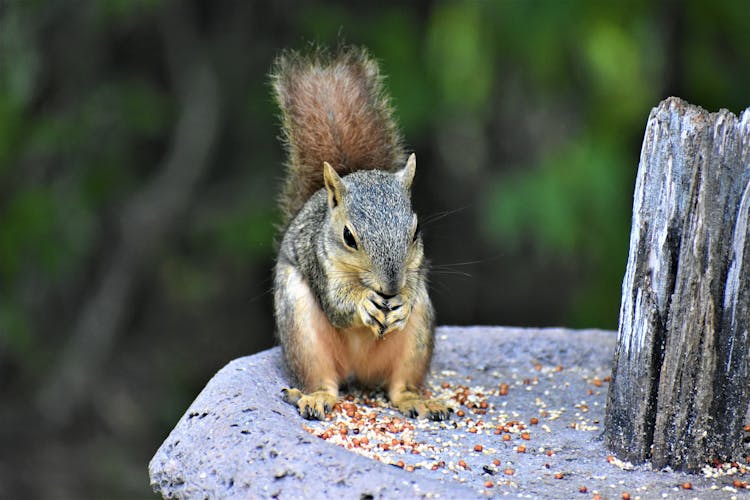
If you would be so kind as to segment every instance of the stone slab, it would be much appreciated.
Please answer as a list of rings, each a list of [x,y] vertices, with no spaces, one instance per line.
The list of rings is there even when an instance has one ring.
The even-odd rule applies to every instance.
[[[347,450],[340,445],[352,445],[353,434],[323,440],[319,435],[353,424],[340,409],[331,421],[308,422],[280,399],[280,388],[289,385],[279,347],[232,361],[212,378],[155,454],[148,468],[153,489],[166,498],[461,498],[496,496],[516,498],[588,498],[597,492],[604,498],[620,498],[625,491],[633,498],[731,498],[733,480],[745,480],[731,470],[715,471],[720,477],[651,470],[648,465],[631,466],[611,457],[600,439],[615,333],[597,330],[533,329],[494,327],[440,327],[437,332],[437,343],[428,389],[454,406],[456,413],[449,422],[414,421],[401,418],[376,394],[361,397],[353,402],[372,422],[412,424],[414,428],[395,435],[413,447],[413,453],[400,454],[404,445],[385,451],[373,435],[368,449]],[[691,483],[691,490],[682,489],[683,483]],[[507,395],[499,388],[507,383]],[[393,465],[403,461],[404,469]]]

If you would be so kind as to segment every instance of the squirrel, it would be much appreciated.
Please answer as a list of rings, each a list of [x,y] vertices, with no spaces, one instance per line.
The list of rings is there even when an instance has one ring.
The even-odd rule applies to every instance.
[[[276,59],[271,72],[272,91],[281,111],[282,141],[288,154],[286,184],[280,201],[285,221],[274,274],[274,302],[276,333],[290,372],[302,388],[283,388],[282,399],[296,407],[303,418],[323,420],[337,402],[340,384],[353,378],[363,384],[385,387],[391,404],[405,415],[440,420],[448,418],[451,410],[439,400],[425,398],[421,392],[424,378],[430,366],[434,344],[434,313],[427,288],[427,267],[418,219],[411,206],[411,187],[416,168],[416,156],[406,154],[378,66],[363,47],[342,46],[333,54],[318,48],[306,55],[287,50]]]

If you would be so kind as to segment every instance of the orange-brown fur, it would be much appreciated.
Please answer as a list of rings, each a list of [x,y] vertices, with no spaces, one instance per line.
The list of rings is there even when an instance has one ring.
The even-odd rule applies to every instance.
[[[290,52],[279,58],[272,74],[274,90],[282,112],[283,134],[288,153],[287,180],[282,200],[287,223],[280,246],[274,281],[274,293],[277,334],[291,373],[303,389],[283,389],[285,399],[296,406],[303,417],[321,419],[334,407],[340,384],[352,378],[366,384],[384,386],[393,405],[405,414],[441,420],[448,417],[448,408],[439,401],[424,399],[419,390],[432,357],[434,316],[426,287],[426,266],[417,217],[411,206],[411,188],[417,163],[414,153],[407,160],[377,66],[363,49],[347,47],[330,56],[320,51],[306,58]]]
[[[276,99],[282,111],[283,138],[287,149],[289,173],[282,202],[287,222],[291,219],[311,195],[323,186],[321,167],[324,161],[329,162],[340,175],[359,170],[376,169],[392,171],[401,167],[405,159],[401,136],[391,116],[391,104],[382,87],[382,77],[377,66],[368,56],[366,50],[356,47],[349,47],[340,51],[333,57],[321,50],[305,58],[294,52],[288,52],[278,58],[272,73],[272,81]]]
[[[295,318],[301,323],[294,325],[297,332],[295,338],[306,346],[296,358],[305,366],[304,379],[300,381],[306,391],[315,391],[325,382],[334,381],[338,384],[351,376],[367,384],[386,384],[396,379],[403,379],[415,385],[421,385],[429,358],[420,355],[421,361],[416,363],[406,363],[414,352],[413,342],[418,336],[414,334],[413,329],[424,328],[423,305],[417,303],[405,328],[393,332],[382,338],[376,337],[368,327],[362,326],[339,330],[332,326],[319,306],[312,292],[296,270],[289,266],[287,284],[294,294]]]

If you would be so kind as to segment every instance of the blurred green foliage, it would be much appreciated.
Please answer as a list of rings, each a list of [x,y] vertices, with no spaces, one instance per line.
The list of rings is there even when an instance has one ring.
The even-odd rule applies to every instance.
[[[612,327],[626,245],[630,192],[636,161],[634,154],[649,109],[672,91],[707,107],[743,108],[749,76],[750,22],[738,12],[734,1],[665,3],[640,1],[609,5],[589,0],[572,2],[447,2],[355,8],[345,4],[304,2],[289,16],[287,28],[299,39],[333,46],[342,40],[367,45],[381,61],[406,137],[414,144],[427,144],[431,135],[443,141],[462,126],[462,134],[484,135],[484,165],[452,165],[450,169],[480,172],[474,213],[488,245],[498,251],[514,253],[530,243],[551,259],[586,262],[583,283],[575,287],[578,297],[563,320],[580,325]],[[0,242],[0,291],[5,298],[0,309],[0,339],[16,339],[8,345],[29,345],[34,304],[16,294],[29,271],[59,284],[84,271],[96,251],[103,214],[115,212],[149,175],[167,146],[176,114],[176,101],[160,74],[147,71],[164,63],[159,59],[118,67],[107,60],[106,46],[84,55],[63,51],[57,62],[44,34],[48,21],[63,13],[67,3],[15,2],[4,8],[0,38],[0,176],[2,187]],[[206,253],[238,260],[267,259],[271,253],[276,215],[272,196],[266,195],[254,204],[237,203],[194,230]],[[113,42],[117,33],[149,29],[171,2],[107,0],[80,9],[70,23],[86,29],[70,42],[70,50],[84,50],[93,41],[110,42],[115,52],[123,49]],[[262,75],[255,75],[244,94],[247,115],[230,118],[271,128],[275,122]],[[69,75],[64,63],[91,55],[83,76]],[[518,140],[516,153],[503,157],[512,146],[496,147],[504,132]],[[266,156],[267,164],[252,171],[267,180],[276,160]],[[458,138],[455,146],[442,144],[437,149],[461,149]],[[526,135],[514,135],[514,121]],[[523,114],[498,116],[503,111]]]
[[[739,13],[736,1],[724,0],[710,6],[698,1],[672,2],[639,1],[613,4],[582,0],[565,2],[437,2],[422,25],[411,11],[378,10],[366,13],[371,21],[356,34],[382,61],[408,139],[435,132],[446,122],[463,123],[464,132],[474,124],[485,134],[505,101],[521,100],[527,108],[505,105],[515,111],[541,114],[541,120],[560,120],[559,124],[543,123],[534,125],[539,135],[518,146],[523,161],[504,162],[488,147],[489,164],[479,168],[487,178],[478,186],[481,208],[476,211],[487,239],[503,251],[517,252],[530,243],[549,259],[581,263],[573,275],[580,280],[570,291],[575,295],[562,321],[572,326],[614,327],[627,246],[632,185],[637,164],[637,147],[650,108],[672,93],[709,108],[728,107],[736,113],[748,106],[746,88],[750,75],[746,62],[750,60],[750,21]],[[343,27],[352,25],[361,14],[338,5],[314,6],[305,11],[306,34],[315,40],[334,40]],[[475,164],[452,168],[476,169]]]
[[[750,18],[744,5],[733,0],[635,1],[615,3],[591,0],[358,2],[104,0],[92,2],[53,1],[0,2],[0,371],[8,391],[26,396],[60,353],[71,328],[119,244],[122,211],[157,174],[171,147],[181,109],[168,52],[176,32],[188,48],[175,59],[186,64],[199,53],[208,59],[219,80],[223,117],[210,165],[162,248],[145,264],[117,349],[100,382],[105,397],[132,398],[133,427],[121,429],[105,418],[107,404],[92,405],[102,427],[133,444],[131,461],[141,465],[207,377],[229,358],[271,345],[272,322],[269,291],[278,213],[275,199],[282,175],[276,113],[265,74],[281,48],[302,48],[311,42],[334,47],[343,41],[367,46],[379,60],[409,147],[420,157],[414,200],[422,217],[437,221],[425,227],[428,257],[436,263],[434,299],[441,323],[559,324],[615,328],[627,251],[632,193],[640,145],[649,110],[669,94],[713,110],[723,107],[738,113],[750,105]],[[112,481],[125,457],[101,466],[103,484]],[[125,481],[119,493],[134,496],[133,481]],[[472,279],[440,272],[447,268],[474,275]],[[148,436],[147,449],[132,436]],[[172,24],[182,18],[191,29]]]

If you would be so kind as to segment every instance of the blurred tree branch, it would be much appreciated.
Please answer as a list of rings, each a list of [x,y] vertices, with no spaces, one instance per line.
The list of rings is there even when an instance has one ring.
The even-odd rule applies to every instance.
[[[119,236],[120,240],[112,255],[104,259],[106,263],[100,275],[98,286],[83,304],[58,363],[43,382],[37,396],[37,407],[51,424],[62,426],[69,422],[78,408],[85,403],[102,364],[109,358],[119,331],[131,305],[134,290],[140,279],[144,264],[151,259],[173,230],[179,215],[187,209],[195,186],[210,164],[210,156],[220,129],[220,100],[217,76],[201,47],[194,47],[195,36],[190,13],[183,8],[177,7],[166,11],[162,25],[165,41],[167,65],[177,96],[179,114],[169,151],[153,179],[129,199],[121,213]]]

